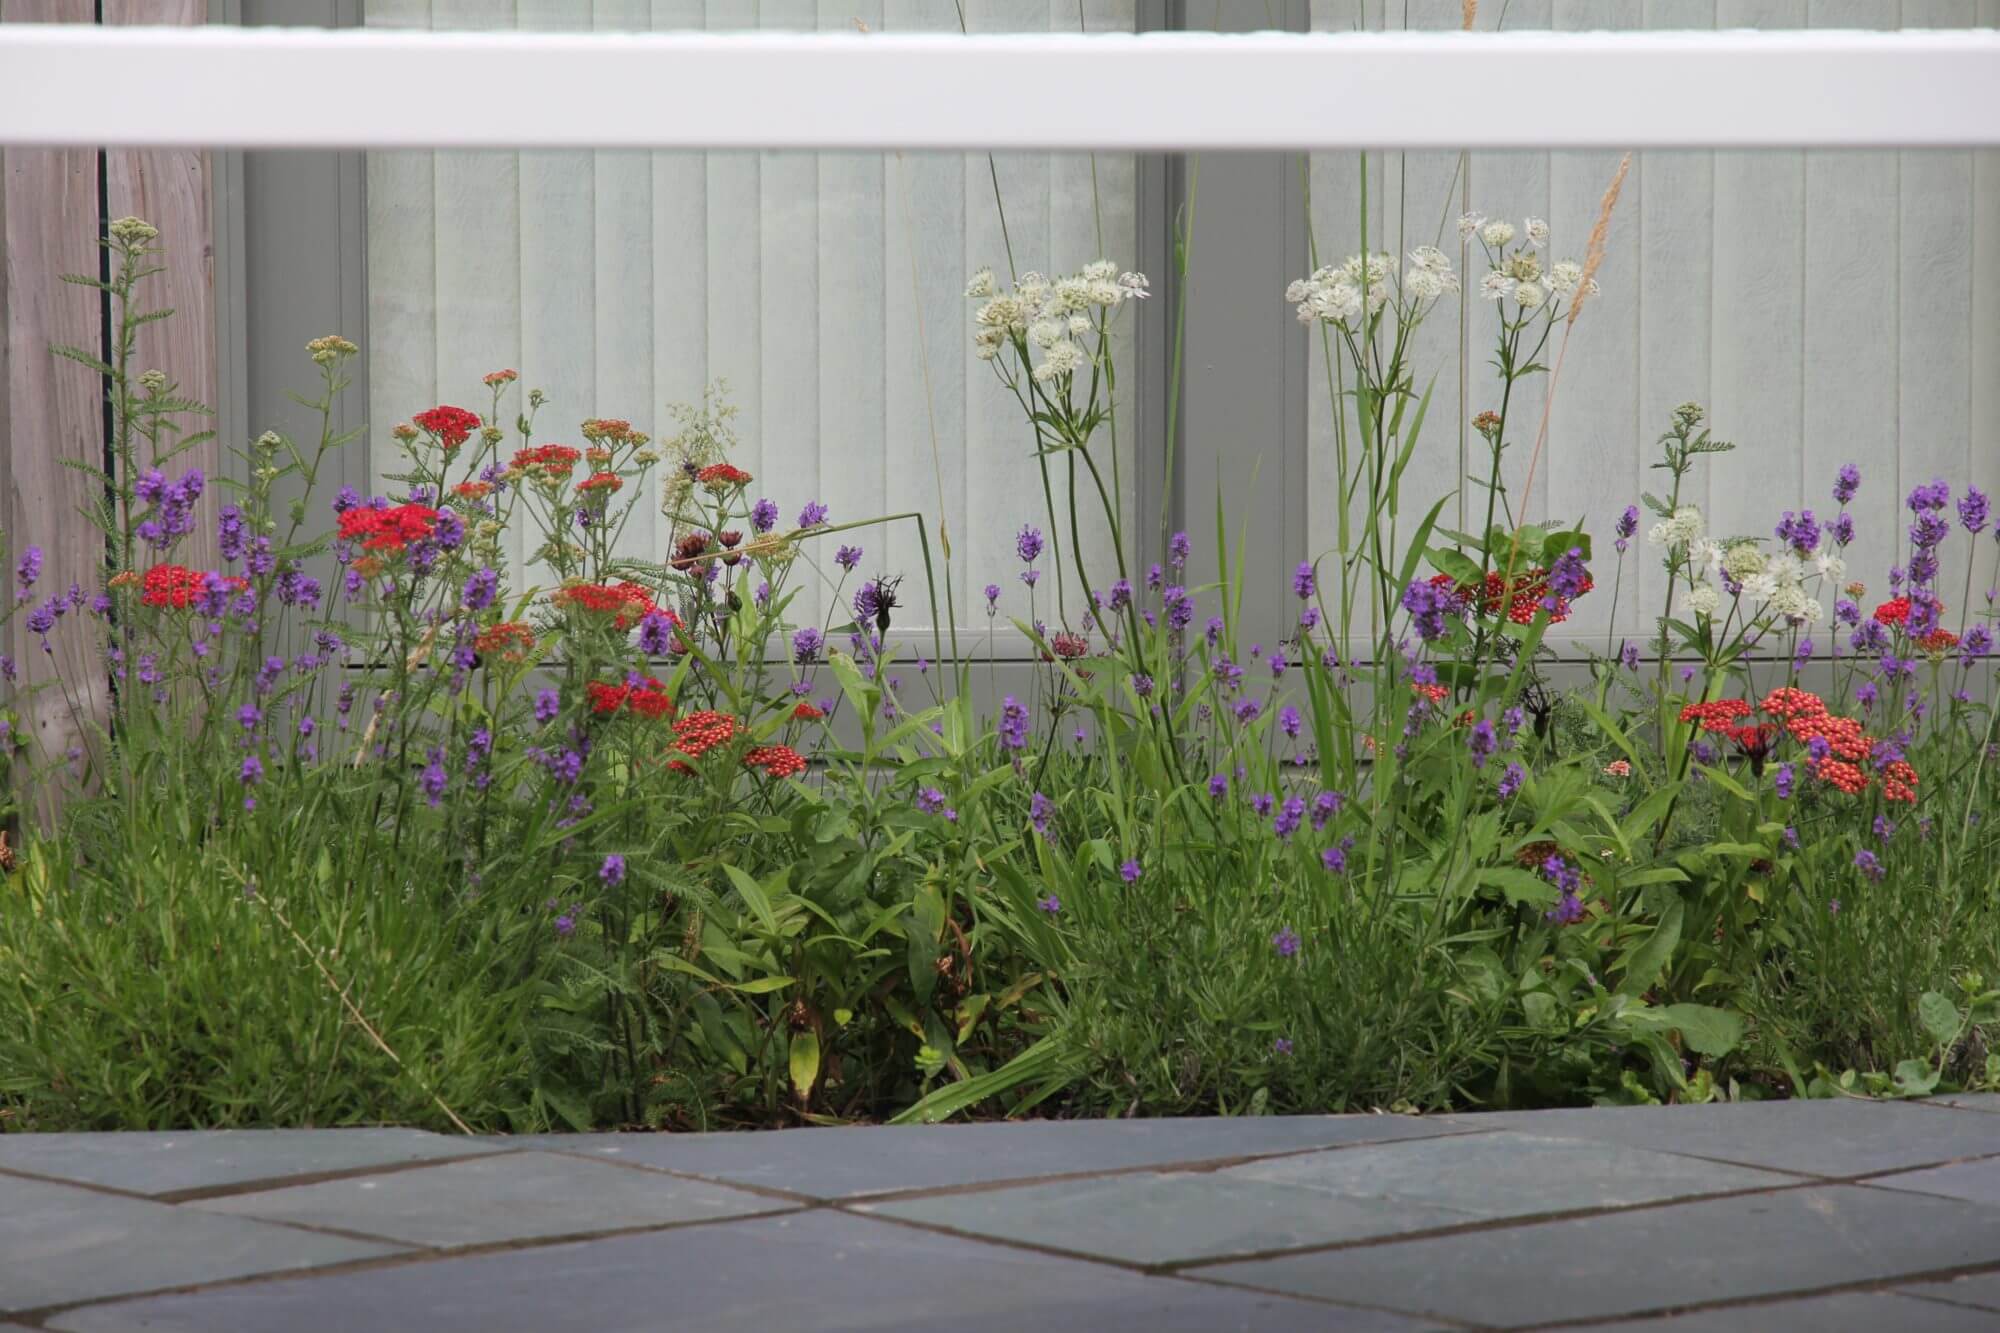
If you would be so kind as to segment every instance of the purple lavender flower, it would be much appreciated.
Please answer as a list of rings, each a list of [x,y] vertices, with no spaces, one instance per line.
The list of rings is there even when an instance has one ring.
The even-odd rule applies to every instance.
[[[497,594],[499,583],[499,574],[491,568],[482,568],[470,576],[465,582],[462,593],[462,602],[466,609],[473,612],[479,612],[491,606]]]
[[[626,859],[619,853],[609,853],[604,858],[597,873],[600,880],[608,887],[615,887],[622,883],[626,874]]]
[[[1801,557],[1811,555],[1817,546],[1821,532],[1819,524],[1810,508],[1796,515],[1791,511],[1785,511],[1775,531],[1775,536]]]
[[[1229,781],[1225,774],[1218,773],[1213,775],[1208,779],[1207,786],[1208,792],[1212,799],[1220,800],[1227,794]]]
[[[1843,597],[1836,600],[1834,615],[1837,623],[1852,627],[1860,623],[1860,608],[1855,602],[1847,598]]]
[[[1828,526],[1828,532],[1837,546],[1844,547],[1852,543],[1855,536],[1854,520],[1850,514],[1843,512]]]
[[[880,586],[876,580],[868,580],[863,582],[854,595],[852,605],[857,620],[865,624],[876,619],[880,610],[882,599]]]
[[[1433,585],[1426,580],[1417,580],[1408,585],[1400,600],[1401,607],[1411,615],[1413,625],[1419,637],[1427,643],[1442,637],[1446,630],[1446,616],[1456,608],[1455,599],[1444,589]]]
[[[1040,529],[1030,526],[1023,526],[1016,538],[1016,552],[1023,565],[1032,565],[1044,549],[1044,538]]]
[[[1300,734],[1302,727],[1302,717],[1296,707],[1287,704],[1280,707],[1277,716],[1277,726],[1289,738],[1296,739]]]
[[[37,546],[29,546],[24,549],[16,570],[18,590],[16,600],[21,603],[27,600],[42,571],[44,561],[43,550]]]
[[[1030,808],[1030,816],[1031,822],[1037,833],[1045,838],[1048,836],[1048,826],[1055,810],[1055,804],[1038,790],[1031,795]]]
[[[1289,927],[1283,927],[1271,937],[1272,947],[1279,957],[1290,959],[1298,954],[1301,943],[1300,937]]]
[[[1259,793],[1252,797],[1250,803],[1253,810],[1260,818],[1270,815],[1275,805],[1275,797],[1269,794]]]
[[[827,506],[817,501],[807,503],[801,510],[796,524],[797,528],[806,529],[816,527],[826,523],[828,516]]]
[[[1345,802],[1344,794],[1336,790],[1322,790],[1314,799],[1312,810],[1312,824],[1315,832],[1322,830],[1331,817],[1341,809]]]
[[[1775,768],[1773,775],[1773,788],[1780,799],[1789,800],[1793,794],[1796,777],[1796,771],[1792,763],[1782,763]]]
[[[226,505],[221,508],[217,522],[218,549],[226,562],[233,563],[242,558],[246,551],[248,542],[248,532],[241,509],[234,505]]]
[[[850,572],[859,564],[863,554],[862,548],[855,546],[843,545],[838,548],[834,560],[845,570]]]
[[[758,534],[767,533],[773,529],[778,521],[780,513],[777,503],[767,498],[759,498],[752,508],[750,517],[753,530]]]
[[[1293,1042],[1289,1038],[1281,1036],[1275,1039],[1272,1047],[1274,1054],[1281,1056],[1290,1056],[1293,1052]]]
[[[1490,721],[1482,718],[1473,725],[1468,734],[1468,746],[1474,770],[1482,769],[1497,747],[1498,741],[1494,726]]]
[[[987,611],[990,617],[996,613],[998,600],[1002,591],[999,585],[990,583],[983,589],[987,604]]]
[[[1347,849],[1342,846],[1336,845],[1325,848],[1321,854],[1322,867],[1331,874],[1343,874],[1347,868]]]
[[[1884,815],[1879,814],[1874,817],[1872,824],[1872,832],[1877,839],[1885,842],[1893,837],[1896,825]]]
[[[1993,649],[1993,636],[1985,624],[1977,624],[1968,628],[1959,645],[1959,652],[1961,664],[1968,669]]]
[[[449,781],[449,776],[444,766],[444,752],[442,747],[431,747],[427,754],[427,763],[420,776],[419,784],[429,806],[436,808],[441,802]]]
[[[1880,882],[1884,877],[1885,871],[1879,858],[1871,851],[1867,849],[1857,850],[1853,864],[1871,881]]]
[[[1132,586],[1128,579],[1120,578],[1111,587],[1107,605],[1109,610],[1115,612],[1122,611],[1130,605],[1133,593]]]
[[[1561,602],[1574,599],[1582,595],[1588,585],[1588,572],[1580,547],[1571,547],[1557,558],[1550,571],[1548,581],[1549,593],[1542,601],[1542,608],[1552,613],[1559,609]]]
[[[1140,862],[1136,859],[1128,859],[1121,864],[1119,872],[1123,882],[1129,885],[1135,883],[1141,878],[1142,870]]]
[[[1037,585],[1040,575],[1040,571],[1033,568],[1022,571],[1019,577],[1023,583],[1031,589]]]
[[[1184,566],[1191,552],[1191,544],[1188,534],[1183,530],[1173,535],[1169,543],[1169,563],[1177,571]]]
[[[1966,493],[1960,500],[1957,507],[1961,525],[1969,534],[1977,534],[1987,526],[1991,513],[1990,498],[1974,486],[1968,486]]]
[[[672,625],[667,616],[657,611],[646,613],[641,619],[638,627],[637,644],[641,652],[651,657],[660,657],[669,653],[673,642]]]
[[[1302,600],[1311,598],[1316,590],[1315,569],[1310,561],[1302,561],[1295,570],[1292,581],[1292,588],[1295,595]]]
[[[537,722],[545,725],[553,720],[560,711],[561,704],[559,692],[552,688],[542,688],[536,693],[533,709],[533,714]]]
[[[1498,798],[1503,801],[1513,799],[1525,779],[1525,771],[1519,763],[1509,761],[1496,788]]]
[[[1052,916],[1060,912],[1061,908],[1061,901],[1053,892],[1038,901],[1037,905],[1041,910]]]
[[[1280,841],[1287,840],[1296,832],[1303,822],[1306,810],[1306,804],[1302,798],[1295,796],[1288,796],[1282,804],[1274,821],[1273,832]]]
[[[1029,721],[1027,708],[1011,695],[1004,698],[997,729],[1001,749],[1009,751],[1021,751],[1027,744]]]
[[[1233,710],[1238,721],[1246,724],[1255,720],[1261,713],[1262,705],[1258,700],[1246,696],[1235,704]]]
[[[567,938],[573,933],[576,927],[576,918],[577,908],[571,907],[555,917],[553,923],[554,932],[560,937]]]
[[[1844,506],[1851,502],[1858,491],[1862,476],[1854,464],[1845,464],[1839,470],[1832,494],[1837,503]]]
[[[794,633],[792,640],[795,661],[800,664],[809,664],[817,660],[817,656],[824,645],[824,635],[817,627],[805,626]]]

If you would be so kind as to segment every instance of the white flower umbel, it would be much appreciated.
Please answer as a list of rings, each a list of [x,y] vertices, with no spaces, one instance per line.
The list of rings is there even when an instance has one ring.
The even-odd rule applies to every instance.
[[[1508,221],[1495,219],[1485,222],[1480,229],[1480,237],[1487,246],[1498,248],[1512,241],[1516,234],[1515,228]]]
[[[1846,563],[1843,558],[1829,550],[1822,550],[1814,557],[1814,566],[1817,572],[1831,583],[1838,584],[1843,580],[1846,570]]]
[[[1550,234],[1548,221],[1538,218],[1530,217],[1525,220],[1524,230],[1527,241],[1532,245],[1539,247],[1547,244]]]
[[[1498,301],[1513,294],[1518,284],[1515,279],[1498,269],[1487,272],[1481,283],[1480,293],[1483,298],[1490,301]]]
[[[1067,333],[1067,324],[1053,319],[1041,319],[1029,326],[1028,334],[1031,341],[1037,346],[1044,349],[1052,348],[1057,342],[1065,340]]]
[[[1537,282],[1519,282],[1513,293],[1514,298],[1523,309],[1532,309],[1540,307],[1547,298],[1547,293]]]
[[[1064,340],[1056,343],[1047,349],[1044,361],[1032,372],[1036,381],[1046,383],[1065,375],[1071,374],[1085,362],[1086,358],[1082,348],[1073,341]]]
[[[1125,272],[1118,276],[1117,282],[1127,300],[1145,300],[1149,294],[1149,282],[1144,274],[1135,272]]]
[[[1574,261],[1564,260],[1556,263],[1550,268],[1547,280],[1549,288],[1559,296],[1567,297],[1576,291],[1582,280],[1582,267]]]
[[[1101,281],[1114,279],[1119,271],[1116,262],[1105,259],[1100,259],[1085,265],[1081,276],[1087,281]]]
[[[1488,219],[1484,214],[1469,212],[1460,216],[1457,223],[1458,232],[1462,240],[1469,240],[1482,229]]]
[[[1695,506],[1682,506],[1674,511],[1672,517],[1655,524],[1649,531],[1648,540],[1651,545],[1671,548],[1689,546],[1700,542],[1706,528],[1700,511]]]
[[[1688,600],[1689,608],[1697,614],[1712,617],[1720,608],[1720,594],[1714,586],[1705,583],[1696,587],[1690,592]]]
[[[981,268],[969,279],[965,291],[966,297],[972,299],[989,299],[997,293],[993,271],[989,268]]]

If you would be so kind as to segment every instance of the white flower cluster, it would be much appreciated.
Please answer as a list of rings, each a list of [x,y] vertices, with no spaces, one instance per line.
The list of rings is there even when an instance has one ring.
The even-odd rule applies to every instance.
[[[1817,553],[1809,564],[1787,549],[1768,555],[1750,540],[1725,544],[1706,535],[1705,521],[1697,508],[1685,505],[1648,531],[1649,543],[1685,553],[1691,585],[1688,608],[1701,616],[1715,617],[1723,604],[1723,590],[1716,585],[1718,575],[1740,590],[1735,595],[1751,605],[1746,609],[1752,619],[1771,613],[1793,624],[1811,625],[1824,618],[1825,611],[1817,596],[1805,587],[1806,578],[1814,573],[1837,588],[1845,573],[1845,562],[1831,550]]]
[[[983,302],[975,312],[975,351],[980,360],[994,360],[1009,346],[1024,338],[1042,357],[1032,372],[1036,381],[1046,382],[1074,373],[1091,359],[1076,339],[1102,328],[1119,304],[1148,297],[1149,282],[1143,273],[1121,272],[1113,261],[1098,259],[1076,275],[1047,278],[1036,272],[1023,273],[1010,291],[1002,290],[990,268],[982,268],[967,281],[966,296]]]
[[[1469,242],[1476,239],[1484,246],[1493,265],[1481,281],[1480,292],[1485,299],[1496,302],[1511,299],[1522,311],[1548,307],[1553,314],[1555,305],[1585,289],[1594,296],[1599,288],[1595,278],[1585,280],[1582,265],[1568,259],[1546,265],[1543,253],[1551,233],[1546,219],[1528,217],[1518,232],[1511,222],[1475,213],[1461,215],[1457,226],[1462,240]],[[1507,249],[1519,234],[1525,242],[1510,254]]]
[[[1296,307],[1300,323],[1320,321],[1352,327],[1364,314],[1375,315],[1396,295],[1396,257],[1387,251],[1350,256],[1338,266],[1323,266],[1304,279],[1295,280],[1286,288],[1285,299]],[[1461,288],[1448,256],[1433,246],[1422,246],[1410,252],[1400,280],[1400,294],[1419,308]]]

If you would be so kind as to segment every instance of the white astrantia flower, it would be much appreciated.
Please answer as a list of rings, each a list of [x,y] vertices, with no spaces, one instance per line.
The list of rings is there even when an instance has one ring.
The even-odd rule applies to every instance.
[[[1005,333],[998,329],[987,328],[979,330],[974,339],[976,356],[983,361],[989,361],[995,359],[1004,344]]]
[[[1045,383],[1063,375],[1072,373],[1085,362],[1085,357],[1081,348],[1073,341],[1063,340],[1048,348],[1045,361],[1032,372],[1036,381]]]
[[[1143,300],[1149,296],[1149,281],[1144,274],[1136,272],[1125,272],[1118,275],[1117,282],[1128,300]]]
[[[1530,217],[1525,220],[1524,231],[1529,243],[1538,247],[1546,245],[1550,234],[1549,225],[1545,219]]]
[[[1069,331],[1072,335],[1081,335],[1090,331],[1093,327],[1090,319],[1086,316],[1078,314],[1069,317],[1067,326]]]
[[[1782,587],[1798,586],[1804,577],[1804,565],[1790,551],[1782,551],[1771,556],[1766,568]]]
[[[1497,301],[1513,293],[1518,284],[1515,280],[1499,269],[1488,271],[1481,283],[1481,294],[1484,299]]]
[[[1287,303],[1297,305],[1307,300],[1312,290],[1312,284],[1306,279],[1296,279],[1287,285],[1284,298]]]
[[[1547,298],[1545,290],[1537,283],[1523,280],[1516,285],[1513,295],[1515,300],[1525,309],[1534,309],[1542,305]]]
[[[1720,604],[1720,595],[1717,589],[1711,585],[1703,584],[1691,590],[1688,600],[1689,609],[1700,615],[1712,616],[1718,611]]]
[[[1816,571],[1830,582],[1839,584],[1844,577],[1846,570],[1846,563],[1844,559],[1830,550],[1822,550],[1815,556],[1814,563]]]
[[[1516,233],[1512,224],[1504,220],[1495,219],[1486,222],[1480,229],[1480,237],[1486,245],[1497,248],[1505,245],[1513,239]]]
[[[1113,261],[1102,259],[1087,264],[1082,271],[1082,277],[1089,281],[1113,280],[1117,276],[1118,266]]]
[[[981,268],[969,279],[965,292],[967,298],[980,299],[989,298],[995,295],[996,287],[993,273],[990,268]]]
[[[1433,270],[1412,265],[1407,271],[1404,280],[1404,292],[1417,301],[1436,300],[1444,290],[1444,277]]]
[[[1066,324],[1050,319],[1040,319],[1030,326],[1028,333],[1030,340],[1043,349],[1050,348],[1066,338]]]
[[[1696,543],[1690,550],[1690,558],[1701,568],[1705,570],[1717,568],[1722,565],[1725,557],[1725,551],[1720,543],[1712,539]]]
[[[1451,268],[1451,260],[1442,251],[1432,245],[1421,246],[1410,252],[1409,261],[1414,266],[1441,272],[1449,272]]]
[[[1124,296],[1124,290],[1113,280],[1107,278],[1092,280],[1087,284],[1088,299],[1094,304],[1105,307],[1116,306]]]
[[[1486,215],[1469,212],[1460,216],[1457,222],[1457,228],[1462,240],[1469,240],[1474,234],[1478,233],[1487,221]]]
[[[1769,600],[1769,609],[1793,621],[1812,623],[1824,618],[1824,610],[1818,601],[1801,587],[1793,585],[1780,588]]]
[[[1092,300],[1091,283],[1080,277],[1064,277],[1056,279],[1044,304],[1046,312],[1052,314],[1063,314],[1085,310]]]
[[[1032,270],[1018,277],[1015,284],[1015,294],[1026,306],[1040,306],[1049,294],[1049,281],[1038,272]]]
[[[1741,542],[1729,548],[1722,562],[1723,571],[1737,581],[1746,583],[1751,578],[1765,573],[1769,564],[1765,556],[1752,542]]]
[[[1337,322],[1347,322],[1356,319],[1362,312],[1361,293],[1359,289],[1344,282],[1336,281],[1316,290],[1306,304],[1321,319]]]
[[[1674,511],[1671,517],[1656,524],[1649,531],[1648,538],[1649,544],[1665,547],[1678,547],[1701,542],[1705,525],[1699,510],[1692,506],[1682,506]]]
[[[1743,596],[1759,602],[1766,602],[1776,597],[1779,591],[1779,584],[1775,577],[1767,571],[1759,571],[1740,581]]]
[[[1576,290],[1582,279],[1582,270],[1580,265],[1573,261],[1565,260],[1558,262],[1551,266],[1548,276],[1548,285],[1557,295],[1566,297]]]

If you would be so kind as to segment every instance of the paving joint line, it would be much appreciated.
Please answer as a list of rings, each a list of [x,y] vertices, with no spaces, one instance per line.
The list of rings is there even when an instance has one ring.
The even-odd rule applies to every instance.
[[[793,1207],[710,1218],[684,1219],[554,1236],[522,1237],[457,1246],[431,1246],[379,1237],[387,1243],[405,1247],[397,1253],[356,1258],[335,1263],[270,1270],[231,1277],[55,1303],[13,1311],[0,1311],[0,1318],[43,1328],[48,1318],[81,1309],[113,1306],[166,1296],[195,1295],[269,1283],[411,1267],[459,1259],[527,1251],[562,1245],[788,1216],[811,1210]]]
[[[1903,1283],[1945,1281],[1958,1277],[2000,1272],[2000,1258],[1980,1263],[1856,1280],[1848,1282],[1705,1301],[1697,1301],[1607,1315],[1593,1315],[1505,1326],[1509,1333],[1527,1333],[1604,1325],[1628,1324],[1650,1319],[1671,1318],[1704,1311],[1769,1306],[1797,1300],[1852,1293],[1872,1293],[1899,1294]],[[1982,1307],[1958,1306],[1988,1312]]]
[[[396,1174],[436,1167],[519,1155],[520,1149],[491,1151],[424,1159],[392,1161],[374,1165],[332,1169],[289,1176],[269,1177],[211,1186],[196,1186],[144,1196],[158,1202],[172,1204],[191,1203],[344,1180]]]

